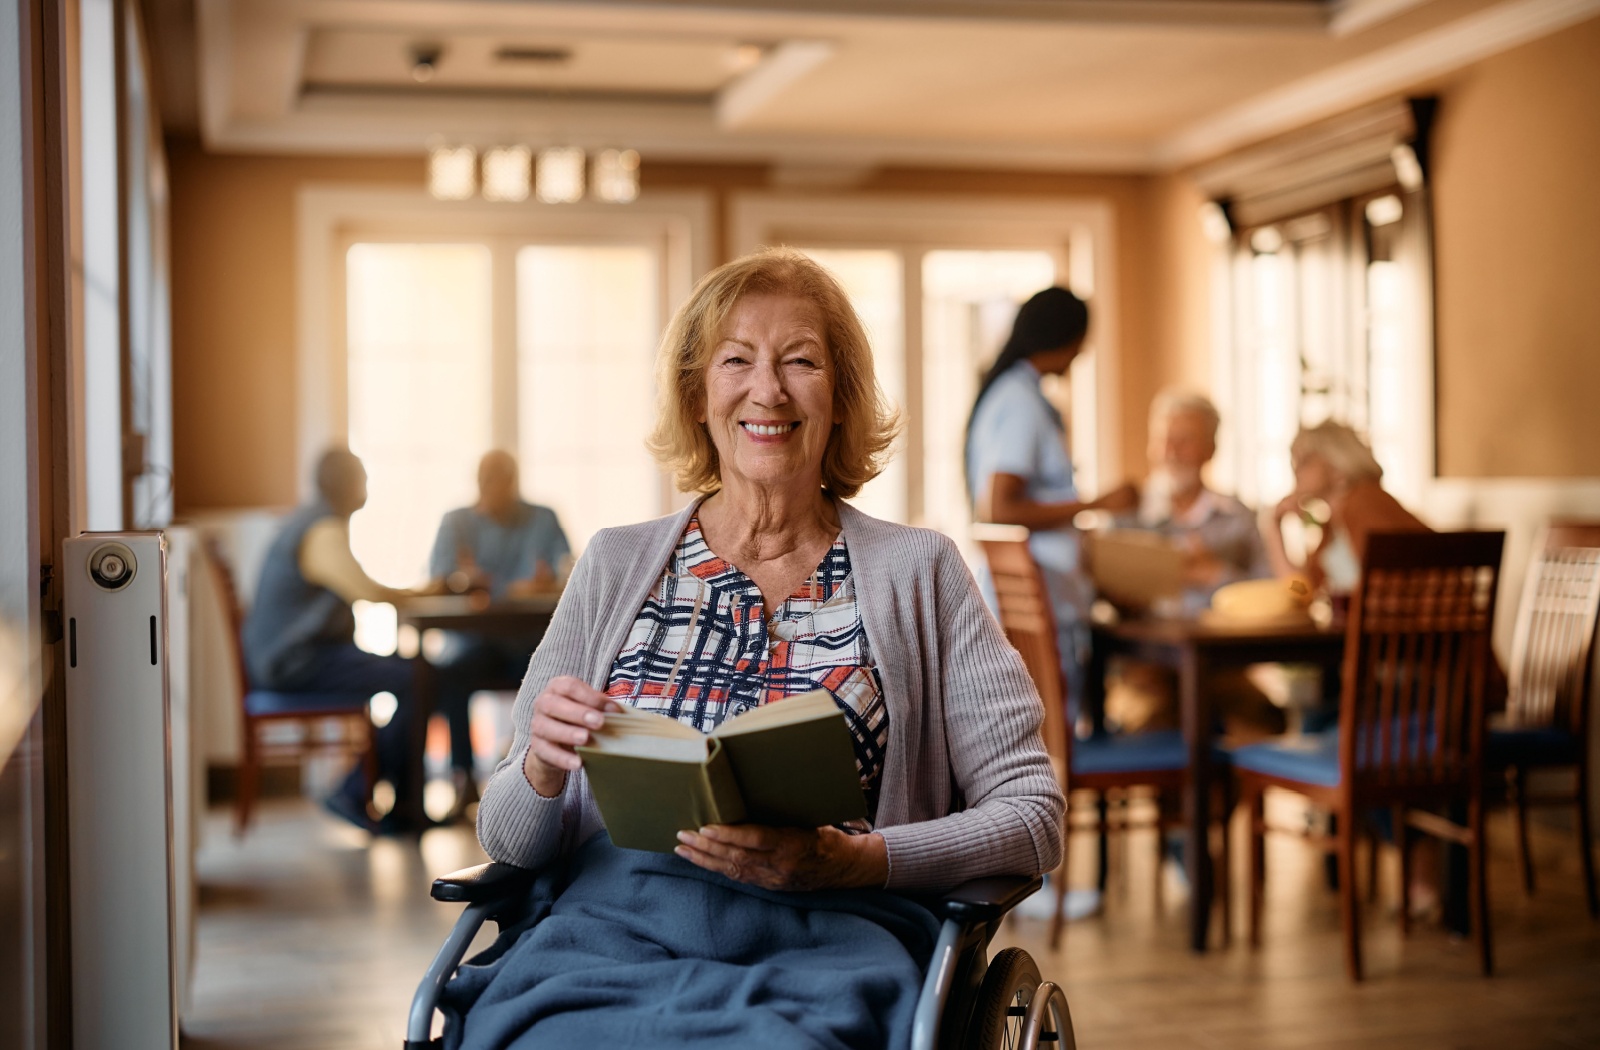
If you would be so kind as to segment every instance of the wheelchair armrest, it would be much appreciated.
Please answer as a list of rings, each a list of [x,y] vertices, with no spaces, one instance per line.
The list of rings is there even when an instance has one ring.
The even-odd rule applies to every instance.
[[[489,862],[453,872],[435,879],[432,884],[431,895],[436,901],[468,904],[490,902],[524,894],[532,885],[539,874],[534,870],[497,862]]]
[[[1040,888],[1043,882],[1041,876],[997,876],[971,880],[946,893],[939,903],[937,910],[942,917],[964,923],[988,922],[998,919]]]

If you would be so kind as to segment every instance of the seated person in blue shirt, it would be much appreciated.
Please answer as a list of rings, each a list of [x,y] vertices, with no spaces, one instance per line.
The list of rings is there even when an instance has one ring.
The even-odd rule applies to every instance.
[[[492,601],[559,592],[570,558],[570,546],[554,510],[525,502],[520,496],[518,464],[512,454],[497,450],[484,455],[478,467],[479,500],[472,506],[452,510],[442,518],[428,566],[436,588],[486,591]],[[449,722],[456,801],[449,819],[460,818],[466,807],[477,800],[468,707],[471,694],[481,688],[518,683],[526,671],[534,647],[529,644],[453,631],[440,662],[439,706]]]
[[[286,692],[391,693],[399,704],[392,718],[377,732],[378,774],[401,794],[414,677],[410,661],[396,656],[379,656],[359,649],[354,642],[353,601],[401,603],[415,593],[386,587],[368,577],[350,550],[349,517],[367,503],[367,478],[361,460],[347,450],[337,447],[324,453],[315,470],[316,497],[291,513],[265,557],[255,599],[242,630],[245,661],[253,688]],[[368,830],[389,830],[372,818],[362,766],[358,762],[326,805],[334,813]]]

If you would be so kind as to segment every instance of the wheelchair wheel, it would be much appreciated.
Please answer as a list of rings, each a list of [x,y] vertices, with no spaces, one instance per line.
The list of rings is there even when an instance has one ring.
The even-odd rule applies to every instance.
[[[991,962],[982,980],[968,1044],[969,1050],[1017,1050],[1022,1044],[1028,1008],[1042,980],[1040,972],[1032,957],[1021,949],[1013,947],[1001,950]]]

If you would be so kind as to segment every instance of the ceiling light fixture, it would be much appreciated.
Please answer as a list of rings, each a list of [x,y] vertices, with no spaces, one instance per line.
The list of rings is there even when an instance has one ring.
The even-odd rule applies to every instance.
[[[438,147],[431,150],[429,155],[428,174],[429,193],[435,198],[441,200],[468,200],[476,193],[476,150],[471,146],[454,147]]]
[[[750,43],[743,43],[735,46],[728,51],[726,60],[730,69],[737,73],[743,72],[759,64],[764,56],[766,49],[762,45]]]
[[[413,46],[411,53],[411,78],[418,83],[426,83],[432,80],[437,71],[443,52],[443,47],[437,44],[426,43]]]
[[[1275,254],[1284,247],[1284,239],[1280,230],[1275,226],[1267,226],[1255,230],[1252,234],[1250,240],[1252,250],[1258,254]]]
[[[536,191],[538,199],[546,203],[575,203],[583,198],[585,186],[586,153],[581,147],[552,147],[539,152],[537,160]]]
[[[1411,145],[1402,143],[1394,146],[1390,155],[1397,179],[1403,189],[1414,193],[1422,187],[1424,180],[1424,172],[1415,148]]]
[[[1400,220],[1404,213],[1403,205],[1399,197],[1392,194],[1388,194],[1368,201],[1365,207],[1365,218],[1369,225],[1376,227],[1390,225]]]
[[[482,163],[482,194],[485,200],[493,201],[518,202],[526,200],[530,194],[532,150],[524,145],[491,148],[484,153]]]
[[[1199,207],[1199,219],[1202,230],[1207,239],[1216,244],[1225,244],[1231,239],[1232,227],[1225,209],[1218,201],[1207,201]]]
[[[639,191],[639,171],[640,159],[637,151],[630,149],[604,149],[596,155],[593,167],[593,183],[595,195],[601,200],[610,203],[629,203],[637,199]]]

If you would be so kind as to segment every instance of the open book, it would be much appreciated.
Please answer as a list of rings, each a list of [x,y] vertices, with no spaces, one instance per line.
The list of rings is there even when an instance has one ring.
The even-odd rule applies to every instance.
[[[1181,594],[1184,586],[1184,554],[1169,539],[1155,532],[1133,529],[1112,529],[1085,534],[1088,545],[1088,569],[1099,593],[1121,609],[1146,610],[1159,599]]]
[[[669,852],[677,845],[676,832],[714,823],[754,823],[775,826],[816,827],[865,817],[867,812],[851,739],[843,714],[828,691],[817,690],[749,710],[729,719],[709,735],[662,715],[630,709],[607,714],[604,728],[592,735],[592,744],[578,748],[594,796],[613,842],[622,847]]]

